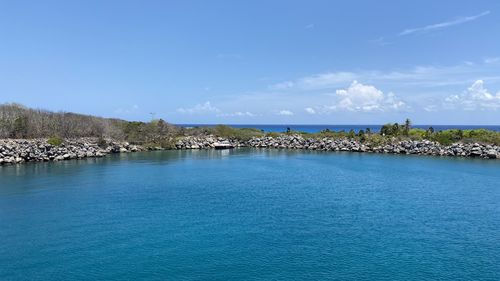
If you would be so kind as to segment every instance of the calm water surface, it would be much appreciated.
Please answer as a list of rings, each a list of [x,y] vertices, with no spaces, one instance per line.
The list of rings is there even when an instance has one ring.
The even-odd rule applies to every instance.
[[[238,149],[230,151],[175,151],[128,154],[99,159],[0,167],[0,280],[449,280],[500,280],[500,161],[346,153]]]

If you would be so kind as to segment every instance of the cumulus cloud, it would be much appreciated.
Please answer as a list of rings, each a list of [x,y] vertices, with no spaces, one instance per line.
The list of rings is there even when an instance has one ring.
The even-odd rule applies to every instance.
[[[456,108],[470,111],[479,109],[482,110],[493,110],[500,109],[500,91],[495,94],[497,95],[492,94],[489,90],[484,87],[484,80],[476,80],[464,93],[457,95],[451,95],[446,98],[444,106],[447,108],[456,109]]]
[[[278,113],[278,115],[287,116],[292,116],[295,114],[292,111],[288,110],[280,110]]]
[[[336,90],[336,96],[338,100],[335,105],[331,106],[330,109],[335,110],[360,111],[363,112],[385,111],[394,110],[401,110],[406,109],[407,105],[392,93],[385,95],[382,91],[371,85],[364,85],[354,80],[348,88]]]
[[[305,111],[310,114],[316,114],[316,110],[310,107],[307,107],[306,109],[305,107]]]
[[[219,109],[211,105],[212,104],[208,101],[202,104],[198,104],[193,107],[189,108],[179,108],[178,107],[177,112],[185,114],[195,114],[214,113],[220,113]]]

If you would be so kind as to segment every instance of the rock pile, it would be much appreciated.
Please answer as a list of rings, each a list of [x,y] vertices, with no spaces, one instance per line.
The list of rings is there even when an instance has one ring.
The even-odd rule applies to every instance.
[[[500,159],[500,146],[475,143],[455,143],[449,146],[445,146],[438,143],[426,140],[419,141],[413,140],[393,141],[383,145],[372,144],[367,142],[363,143],[356,140],[325,138],[321,139],[305,138],[300,135],[283,135],[276,137],[267,137],[255,138],[245,141],[210,136],[189,136],[181,138],[175,143],[175,149],[213,149],[217,143],[227,143],[234,147],[247,147],[277,149],[298,149],[330,151],[370,152],[374,153],[407,154],[467,157],[473,157],[493,159]],[[90,157],[102,157],[111,153],[123,153],[149,150],[141,146],[131,145],[126,142],[108,140],[104,143],[99,143],[98,139],[90,138],[82,138],[78,139],[66,140],[62,145],[56,146],[49,144],[46,139],[23,140],[0,140],[0,165],[39,161],[58,161],[72,159],[80,159]],[[151,148],[155,150],[162,148]]]
[[[175,145],[176,149],[209,149],[214,148],[217,143],[226,142],[233,147],[240,147],[247,146],[246,143],[235,139],[227,139],[210,135],[208,136],[192,136],[184,137],[178,140]]]
[[[18,140],[11,139],[5,140],[0,140],[0,165],[7,164],[11,164],[38,161],[58,161],[72,159],[80,159],[90,157],[102,157],[111,153],[119,153],[141,151],[145,149],[141,147],[129,144],[125,142],[118,142],[109,140],[99,146],[98,140],[91,138],[79,138],[81,139],[66,140],[59,146],[55,146],[48,143],[46,139]]]
[[[401,141],[395,140],[389,144],[379,145],[368,143],[362,143],[356,140],[348,139],[338,139],[326,138],[320,139],[308,138],[304,138],[300,135],[284,135],[276,137],[271,137],[253,138],[248,141],[241,141],[229,139],[217,138],[213,136],[199,137],[184,137],[176,143],[177,149],[204,149],[213,148],[215,142],[227,141],[236,147],[245,147],[285,149],[303,149],[312,150],[335,151],[368,152],[378,153],[427,155],[444,156],[476,157],[494,159],[500,159],[500,147],[498,146],[475,143],[455,143],[449,146],[445,146],[438,143],[426,140],[419,141],[413,140],[407,140]]]

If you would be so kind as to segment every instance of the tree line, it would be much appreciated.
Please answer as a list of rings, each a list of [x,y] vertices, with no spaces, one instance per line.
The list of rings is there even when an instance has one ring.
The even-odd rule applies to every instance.
[[[148,122],[131,122],[119,119],[105,118],[73,113],[61,112],[55,112],[39,109],[31,109],[19,104],[0,104],[0,138],[47,138],[51,137],[68,138],[88,137],[111,138],[118,140],[125,140],[137,143],[141,143],[160,142],[169,137],[180,133],[182,129],[168,123],[161,119]]]

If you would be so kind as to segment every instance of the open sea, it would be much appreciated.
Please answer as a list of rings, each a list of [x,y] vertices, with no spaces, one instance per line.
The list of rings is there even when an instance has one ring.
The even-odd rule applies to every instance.
[[[382,126],[383,125],[288,125],[284,124],[280,125],[246,124],[228,124],[229,126],[237,128],[255,128],[267,132],[286,132],[288,127],[289,128],[294,131],[310,133],[316,133],[326,129],[333,131],[341,131],[343,130],[347,132],[353,129],[356,133],[360,130],[365,130],[368,128],[373,132],[379,132]],[[473,129],[486,129],[496,131],[500,131],[500,125],[412,125],[412,128],[428,129],[429,127],[433,127],[435,131],[454,129],[460,129],[464,130]],[[211,127],[216,126],[213,124],[177,124],[182,127]]]
[[[6,166],[0,166],[0,280],[346,280],[500,280],[500,161],[417,156],[251,149],[179,151],[150,152],[114,155],[105,158]]]

